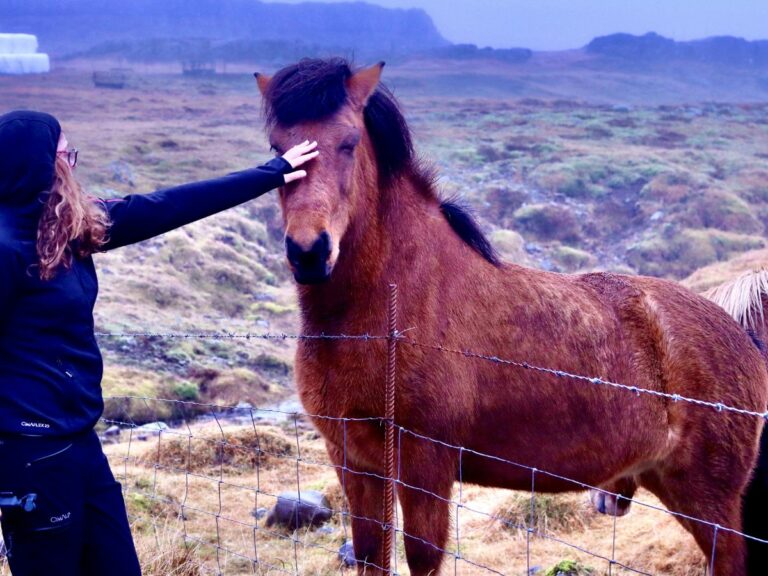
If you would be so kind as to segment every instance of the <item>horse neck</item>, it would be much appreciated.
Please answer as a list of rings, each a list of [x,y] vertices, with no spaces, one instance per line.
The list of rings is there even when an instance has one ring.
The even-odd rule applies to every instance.
[[[387,189],[380,189],[375,180],[361,183],[356,193],[363,199],[342,240],[340,256],[329,281],[321,285],[299,287],[299,296],[305,332],[351,330],[350,324],[360,331],[361,318],[371,318],[370,330],[375,330],[387,316],[376,312],[385,310],[390,283],[400,283],[404,275],[421,260],[432,255],[438,237],[428,231],[433,221],[428,216],[430,202],[437,205],[437,201],[425,192],[419,178],[406,174],[391,183]]]

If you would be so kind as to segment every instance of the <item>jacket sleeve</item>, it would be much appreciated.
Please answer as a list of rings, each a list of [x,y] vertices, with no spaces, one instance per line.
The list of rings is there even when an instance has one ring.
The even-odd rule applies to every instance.
[[[151,238],[258,197],[267,192],[284,184],[284,174],[293,170],[289,162],[278,156],[261,167],[246,170],[215,179],[191,183],[146,194],[129,195],[121,199],[103,201],[111,222],[108,233],[108,239],[102,250],[107,251]]]
[[[20,275],[23,268],[20,264],[20,260],[14,250],[0,243],[0,327],[3,325],[9,313],[13,306],[13,302],[18,286]]]

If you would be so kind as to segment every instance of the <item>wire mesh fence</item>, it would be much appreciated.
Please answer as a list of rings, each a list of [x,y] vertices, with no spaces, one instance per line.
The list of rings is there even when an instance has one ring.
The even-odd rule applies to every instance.
[[[654,574],[641,559],[624,559],[616,552],[622,524],[616,517],[604,519],[597,538],[585,539],[577,533],[590,527],[575,519],[576,530],[561,531],[546,524],[559,521],[542,510],[537,484],[547,477],[570,483],[573,490],[600,489],[550,472],[452,445],[396,425],[396,447],[406,439],[440,446],[455,451],[461,464],[467,457],[482,458],[524,471],[530,476],[530,491],[523,496],[518,492],[514,513],[505,516],[503,506],[488,507],[466,495],[467,486],[460,477],[449,497],[406,482],[401,475],[403,467],[414,464],[397,461],[396,474],[392,478],[330,462],[309,421],[319,415],[233,406],[206,406],[211,412],[173,428],[139,426],[130,422],[106,422],[122,426],[127,437],[105,448],[123,484],[130,509],[135,512],[134,527],[154,538],[174,519],[181,540],[196,547],[200,573],[227,574],[326,574],[350,567],[352,552],[343,548],[351,538],[350,520],[363,519],[376,523],[384,534],[391,528],[380,518],[358,518],[349,511],[336,480],[361,475],[393,482],[399,491],[412,490],[451,508],[453,533],[447,548],[428,543],[445,556],[443,572],[459,574],[532,574],[542,567],[535,555],[541,541],[552,543],[563,558],[575,557],[606,574]],[[283,518],[283,525],[270,522],[270,512],[289,489],[297,500],[322,485],[328,499],[312,506],[309,520],[299,506],[291,506],[291,512],[303,518]],[[478,524],[485,531],[496,530],[518,548],[518,558],[487,560],[477,542]],[[403,548],[406,540],[419,537],[407,532],[399,512],[392,528],[397,538],[390,573],[408,574]],[[384,419],[340,419],[347,434],[353,434],[357,425],[385,424]],[[658,516],[681,516],[660,506],[634,499],[634,506]],[[593,513],[571,500],[572,513],[593,517]],[[686,516],[688,521],[705,523],[715,532],[729,529]],[[470,530],[471,546],[462,545],[464,528]],[[147,405],[169,402],[161,399],[141,398]],[[326,523],[317,527],[313,515]],[[383,566],[362,562],[385,571]],[[623,496],[602,491],[619,499]]]
[[[443,556],[442,572],[458,574],[541,574],[558,558],[572,558],[604,574],[661,574],[666,572],[648,558],[623,552],[623,519],[596,516],[583,496],[587,489],[633,504],[635,512],[655,517],[647,524],[655,527],[673,518],[707,527],[716,543],[718,534],[737,532],[731,528],[671,511],[652,501],[628,498],[562,475],[449,442],[430,433],[400,426],[396,417],[341,418],[273,407],[217,404],[138,396],[106,396],[107,414],[124,414],[122,419],[104,418],[102,432],[105,448],[116,476],[121,481],[147,574],[328,574],[342,572],[359,563],[372,570],[395,574],[409,574],[406,553],[409,542],[419,542]],[[327,340],[378,342],[424,348],[517,370],[535,371],[559,378],[567,385],[607,386],[627,394],[627,399],[658,397],[712,411],[713,419],[722,414],[768,419],[768,414],[720,402],[686,397],[471,351],[420,342],[404,333],[392,329],[388,335],[296,335],[292,334],[148,332],[102,333],[99,337],[136,339]],[[382,502],[382,514],[362,517],[351,511],[346,499],[347,483],[363,477],[392,487],[398,499],[415,495],[451,512],[451,536],[445,544],[434,543],[412,532],[397,502]],[[410,481],[407,469],[432,463],[401,458],[404,444],[410,445],[409,453],[430,453],[426,448],[450,452],[457,463],[458,479],[446,493]],[[355,467],[347,461],[348,440],[373,426],[391,432],[393,465],[387,469],[385,447],[374,457],[382,462],[380,472]],[[530,489],[507,497],[479,489],[462,478],[462,470],[491,463],[505,474],[528,477]],[[351,523],[355,521],[377,526],[384,542],[392,536],[392,549],[380,566],[366,558],[354,558]],[[331,460],[311,421],[332,420],[343,429],[342,459]],[[564,501],[566,511],[547,510],[559,504],[545,493],[553,482],[583,495]],[[171,405],[174,421],[146,423],[148,414],[167,414]],[[695,556],[690,573],[704,573],[704,558]],[[395,516],[389,518],[384,511],[391,505]],[[140,422],[131,416],[141,408]]]

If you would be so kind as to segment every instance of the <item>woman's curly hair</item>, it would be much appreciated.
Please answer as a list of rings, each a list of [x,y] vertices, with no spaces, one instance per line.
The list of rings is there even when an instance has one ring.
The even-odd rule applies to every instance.
[[[70,269],[73,258],[83,258],[98,251],[106,243],[109,218],[101,204],[85,194],[74,176],[65,158],[57,157],[55,165],[55,176],[51,191],[47,199],[38,225],[36,246],[39,264],[39,273],[42,280],[51,280],[60,268]]]

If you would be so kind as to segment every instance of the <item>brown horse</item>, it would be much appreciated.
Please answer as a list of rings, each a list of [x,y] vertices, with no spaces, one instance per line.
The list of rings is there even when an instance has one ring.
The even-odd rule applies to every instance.
[[[307,178],[280,190],[288,261],[298,285],[304,334],[386,334],[388,284],[399,284],[399,318],[411,341],[480,352],[669,393],[732,405],[759,412],[767,410],[768,373],[760,353],[742,329],[719,307],[675,284],[657,279],[609,274],[561,275],[502,263],[466,211],[439,198],[431,177],[415,159],[408,127],[392,95],[379,83],[382,64],[355,72],[342,60],[305,60],[282,69],[272,78],[256,74],[264,98],[270,141],[279,154],[296,140],[318,140],[321,154]],[[395,424],[443,442],[517,462],[595,486],[638,485],[648,488],[673,510],[736,530],[742,529],[741,500],[755,463],[762,420],[626,391],[464,357],[425,346],[399,344],[397,363]],[[531,489],[532,471],[404,434],[398,444],[399,473],[398,498],[402,507],[406,555],[412,575],[437,573],[449,533],[452,490],[455,480],[522,490]],[[385,341],[301,340],[296,357],[297,386],[307,412],[341,419],[384,416],[386,345]],[[333,463],[350,471],[339,473],[350,506],[355,551],[360,572],[377,574],[382,565],[383,429],[379,422],[346,423],[332,418],[315,418]],[[712,526],[680,518],[707,556],[718,575],[745,576],[745,546],[742,536]],[[534,478],[536,491],[573,490],[573,483],[542,473]]]

